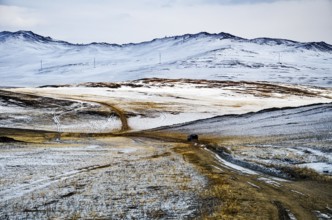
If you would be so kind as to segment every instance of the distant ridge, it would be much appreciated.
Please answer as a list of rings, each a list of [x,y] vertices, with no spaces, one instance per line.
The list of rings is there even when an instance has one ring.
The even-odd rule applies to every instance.
[[[171,37],[158,38],[148,41],[137,43],[118,44],[103,42],[94,42],[86,44],[77,44],[64,41],[60,40],[55,40],[49,36],[47,37],[37,34],[31,31],[19,30],[21,31],[13,32],[6,31],[0,32],[0,42],[4,42],[10,39],[20,39],[28,41],[33,41],[43,43],[58,43],[70,45],[83,46],[95,45],[100,46],[111,46],[120,47],[134,45],[138,45],[150,43],[158,41],[168,40],[175,39],[175,40],[182,39],[185,41],[190,39],[205,38],[205,37],[218,38],[221,40],[226,39],[231,39],[237,41],[249,42],[262,45],[283,45],[290,46],[301,49],[312,50],[316,50],[324,52],[332,52],[332,45],[328,44],[325,42],[300,42],[286,39],[270,38],[266,38],[264,37],[260,38],[248,39],[239,37],[225,32],[215,33],[201,32],[194,34],[189,34],[170,36]]]
[[[33,33],[35,32],[29,31],[24,31],[20,30],[22,31],[12,32],[6,31],[0,32],[0,42],[7,41],[5,40],[12,39],[20,39],[34,41],[41,42],[45,43],[54,41],[51,37],[46,37]],[[67,43],[68,42],[62,41],[56,41],[57,42]]]

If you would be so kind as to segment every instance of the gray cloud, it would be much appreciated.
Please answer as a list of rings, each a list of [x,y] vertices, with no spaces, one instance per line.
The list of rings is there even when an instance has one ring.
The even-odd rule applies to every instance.
[[[286,1],[284,0],[208,0],[203,2],[207,2],[208,2],[216,4],[253,4],[266,3],[270,3],[280,1]],[[200,1],[202,2],[204,1],[202,1]]]
[[[272,3],[280,1],[287,1],[287,0],[170,0],[165,4],[171,6],[169,5],[175,6],[180,4],[191,5],[207,5],[211,4],[228,5],[232,5],[251,4]],[[289,0],[288,1],[292,1],[293,0]]]
[[[122,5],[129,6],[136,6],[134,7],[145,5],[143,6],[154,5],[167,6],[190,5],[197,5],[218,4],[224,5],[231,4],[254,4],[267,3],[271,3],[279,1],[295,1],[293,0],[142,0],[138,1],[130,0],[115,1],[103,0],[94,0],[93,3],[89,0],[74,0],[68,1],[60,0],[56,1],[34,0],[24,0],[26,1],[18,0],[0,0],[0,5],[9,5],[25,7],[41,8],[49,6],[61,5],[65,6],[66,5],[72,5],[72,6],[76,5],[79,7],[80,5],[89,4],[113,5],[117,6]]]
[[[110,0],[73,0],[69,1],[61,0],[54,1],[36,0],[0,0],[0,30],[12,30],[27,29],[45,35],[72,42],[83,43],[95,41],[122,43],[146,41],[158,37],[205,31],[216,33],[222,31],[231,33],[242,37],[251,38],[266,36],[271,37],[285,38],[302,41],[326,41],[332,44],[332,0],[326,0],[219,0],[132,0],[124,0],[120,1]]]

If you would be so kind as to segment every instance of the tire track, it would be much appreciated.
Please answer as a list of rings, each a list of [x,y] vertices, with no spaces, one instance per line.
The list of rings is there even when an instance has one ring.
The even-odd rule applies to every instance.
[[[66,172],[66,173],[51,177],[45,177],[47,178],[37,180],[27,184],[21,184],[15,187],[2,191],[0,191],[0,202],[7,201],[16,198],[21,197],[26,194],[42,188],[44,188],[50,185],[67,179],[72,178],[82,173],[90,172],[94,170],[102,169],[110,167],[119,164],[117,163],[108,163],[110,164],[94,165],[80,168]]]
[[[131,129],[128,123],[127,117],[124,110],[121,109],[111,104],[106,101],[97,101],[92,99],[86,98],[81,98],[73,96],[67,97],[69,96],[57,94],[53,94],[53,96],[49,94],[39,95],[34,94],[36,93],[30,92],[15,92],[12,94],[19,95],[27,95],[35,97],[44,98],[50,98],[55,100],[64,101],[72,101],[77,102],[77,101],[93,103],[101,105],[109,109],[109,112],[115,112],[118,116],[121,122],[121,127],[120,132],[125,132]],[[58,128],[58,119],[55,115],[52,119],[57,126]]]
[[[121,121],[122,127],[121,125],[121,130],[119,131],[124,132],[125,132],[129,130],[130,130],[130,126],[129,128],[127,117],[123,110],[122,110],[119,108],[106,102],[104,102],[92,101],[92,102],[100,104],[110,109],[116,113],[120,119]]]

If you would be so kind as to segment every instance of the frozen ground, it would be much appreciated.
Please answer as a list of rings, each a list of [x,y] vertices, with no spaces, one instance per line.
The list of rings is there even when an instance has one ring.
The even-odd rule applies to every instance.
[[[153,78],[119,83],[89,83],[56,87],[28,88],[9,89],[1,92],[2,113],[0,123],[2,127],[44,130],[63,132],[83,132],[88,133],[129,131],[135,131],[179,124],[181,126],[174,126],[169,130],[218,137],[235,137],[244,142],[229,145],[221,143],[232,151],[234,159],[266,166],[274,166],[287,165],[312,168],[320,173],[332,174],[331,136],[332,112],[331,104],[312,105],[317,103],[330,103],[332,95],[331,89],[314,87],[277,84],[242,82],[194,80],[174,80]],[[310,106],[299,108],[288,108],[292,106]],[[207,119],[194,122],[190,122],[200,119]],[[125,130],[122,123],[126,124]]]
[[[204,135],[216,137],[220,139],[219,143],[230,150],[234,158],[240,161],[252,162],[268,166],[272,165],[276,166],[284,165],[311,168],[322,174],[332,175],[332,103],[328,104],[321,104],[295,108],[273,109],[265,110],[255,113],[251,113],[240,115],[227,115],[171,127],[169,130],[187,133],[196,133],[204,137]]]
[[[331,217],[331,182],[307,181],[288,181],[272,177],[271,174],[286,174],[277,167],[311,167],[328,179],[331,172],[331,89],[297,85],[247,82],[197,80],[185,79],[177,80],[152,78],[118,83],[87,83],[71,85],[45,86],[38,88],[16,88],[0,90],[0,219],[41,219],[45,218],[82,219],[131,219],[185,219],[219,213],[229,218],[244,217],[265,219],[282,215],[303,218],[307,216],[314,219],[324,216]],[[186,142],[187,133],[197,133],[204,142],[196,144]]]
[[[242,82],[194,80],[177,80],[157,79],[153,78],[119,83],[90,83],[61,87],[26,88],[10,89],[9,91],[49,97],[49,101],[45,103],[43,108],[38,108],[35,103],[27,102],[23,107],[17,102],[8,100],[9,94],[3,94],[3,102],[0,124],[4,127],[30,128],[52,130],[83,132],[110,132],[119,131],[121,127],[119,114],[126,118],[129,128],[134,131],[154,128],[227,114],[240,114],[275,107],[301,106],[316,103],[324,103],[331,102],[332,94],[331,89],[283,84],[277,84]],[[71,100],[66,105],[56,105],[58,99],[63,100]],[[16,100],[17,98],[11,96],[11,100]],[[58,121],[53,121],[56,115]],[[48,107],[47,103],[54,103]],[[22,99],[31,99],[29,96]]]
[[[62,84],[94,81],[95,82],[135,80],[146,77],[175,78],[208,79],[242,81],[263,81],[331,87],[332,83],[331,73],[332,67],[332,46],[322,42],[312,42],[304,43],[287,40],[261,38],[248,40],[225,33],[215,34],[201,33],[197,34],[169,37],[136,44],[117,45],[104,43],[83,45],[72,44],[37,35],[31,32],[21,32],[12,33],[8,32],[0,32],[0,74],[2,78],[0,86],[35,86],[51,84]]]
[[[133,219],[183,219],[195,216],[199,210],[198,194],[206,185],[206,179],[198,173],[190,163],[184,161],[182,157],[176,154],[171,150],[172,144],[142,139],[110,138],[111,139],[94,140],[77,142],[48,143],[36,145],[0,143],[0,219],[48,219],[52,218],[63,219]]]

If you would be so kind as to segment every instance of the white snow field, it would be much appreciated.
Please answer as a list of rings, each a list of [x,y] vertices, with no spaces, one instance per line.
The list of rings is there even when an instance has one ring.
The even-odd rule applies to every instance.
[[[121,128],[120,119],[112,114],[89,116],[81,113],[88,110],[97,110],[102,107],[99,103],[106,103],[115,107],[124,112],[128,120],[129,127],[133,131],[149,129],[218,116],[228,114],[241,114],[274,107],[293,107],[319,103],[329,103],[332,99],[332,90],[328,88],[320,88],[305,86],[298,86],[282,84],[271,84],[240,82],[241,83],[215,81],[191,80],[146,79],[113,84],[92,83],[55,88],[51,87],[35,88],[14,88],[7,91],[28,94],[37,94],[41,96],[53,98],[47,101],[51,104],[57,100],[71,100],[71,102],[60,105],[51,105],[44,108],[37,108],[33,105],[22,108],[16,102],[3,100],[3,113],[1,113],[0,127],[39,129],[84,132],[113,132]],[[56,115],[59,121],[53,121]],[[83,108],[80,102],[85,103]],[[0,95],[0,104],[2,99]]]
[[[1,79],[0,86],[37,86],[49,84],[62,84],[95,81],[96,82],[133,80],[148,77],[230,80],[264,81],[332,87],[332,81],[331,73],[332,67],[332,46],[322,42],[302,43],[288,40],[263,38],[248,40],[225,33],[213,34],[206,33],[188,34],[181,36],[167,37],[137,44],[129,44],[121,45],[102,43],[94,43],[83,45],[54,40],[49,37],[45,37],[26,31],[0,32],[0,73]]]

